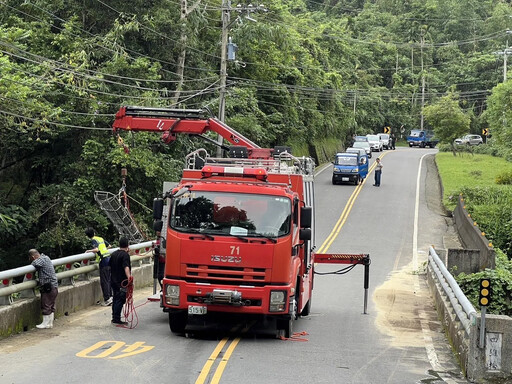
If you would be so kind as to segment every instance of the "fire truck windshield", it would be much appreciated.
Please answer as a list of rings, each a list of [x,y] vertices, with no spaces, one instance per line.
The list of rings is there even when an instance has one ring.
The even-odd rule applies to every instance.
[[[258,237],[264,236],[269,237],[280,237],[290,233],[291,225],[291,202],[289,198],[278,196],[236,193],[214,192],[190,191],[172,200],[170,220],[170,227],[180,232],[191,233],[201,233],[215,235]]]

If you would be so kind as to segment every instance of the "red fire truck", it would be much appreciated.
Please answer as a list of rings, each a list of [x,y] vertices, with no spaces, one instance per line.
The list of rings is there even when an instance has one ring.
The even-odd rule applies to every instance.
[[[213,158],[202,148],[188,155],[181,180],[178,185],[154,201],[155,230],[162,235],[161,252],[165,252],[165,269],[162,294],[162,309],[168,313],[171,332],[183,333],[191,317],[217,312],[275,317],[278,335],[290,338],[295,318],[310,314],[314,269],[314,190],[313,185],[314,161],[307,157],[294,157],[288,147],[261,148],[203,110],[132,107],[122,107],[116,115],[114,131],[124,130],[161,132],[165,142],[172,142],[178,133],[201,136],[211,142],[218,142],[204,135],[208,131],[216,132],[232,145],[222,145],[229,157]]]

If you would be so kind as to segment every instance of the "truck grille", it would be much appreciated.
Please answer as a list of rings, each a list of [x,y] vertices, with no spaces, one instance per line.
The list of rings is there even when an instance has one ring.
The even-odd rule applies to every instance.
[[[251,285],[263,285],[268,280],[267,276],[270,272],[263,268],[249,268],[225,266],[214,266],[191,264],[186,264],[186,279],[193,282],[214,283],[218,283],[230,285],[238,285],[242,284]]]

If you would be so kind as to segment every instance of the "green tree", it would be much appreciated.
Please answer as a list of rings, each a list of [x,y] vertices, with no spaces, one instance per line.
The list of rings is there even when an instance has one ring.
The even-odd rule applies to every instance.
[[[507,82],[500,84],[493,89],[491,94],[488,99],[488,107],[485,116],[493,138],[506,152],[510,159],[510,144],[512,140],[512,80],[508,80]]]
[[[470,123],[470,119],[459,106],[458,96],[455,93],[451,92],[449,94],[441,98],[435,103],[425,107],[424,112],[425,119],[434,130],[435,136],[439,139],[441,143],[446,143],[451,145],[454,156],[456,155],[456,150],[454,140],[465,133],[469,132]]]

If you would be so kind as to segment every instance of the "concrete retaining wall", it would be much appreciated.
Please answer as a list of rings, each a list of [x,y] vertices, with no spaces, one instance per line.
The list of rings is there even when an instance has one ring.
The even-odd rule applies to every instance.
[[[35,298],[23,299],[10,305],[0,306],[0,338],[26,331],[32,328],[37,324],[41,322],[42,317],[40,307],[40,297],[38,294]],[[62,316],[66,313],[72,313],[94,305],[102,297],[99,276],[88,281],[82,281],[76,282],[74,286],[59,286],[59,292],[56,302],[56,317]],[[131,268],[134,277],[135,289],[149,286],[153,284],[153,263]]]
[[[495,269],[495,252],[493,248],[489,246],[489,242],[478,227],[477,224],[470,215],[465,208],[465,203],[463,197],[459,195],[459,201],[453,213],[454,218],[459,237],[462,242],[464,249],[469,250],[478,250],[480,254],[477,260],[470,260],[469,265],[465,265],[465,263],[459,264],[459,273],[463,271],[474,269],[471,265],[477,262],[480,268],[466,273],[473,273],[483,270],[487,268],[491,269]]]

